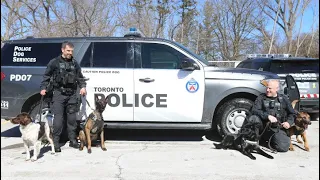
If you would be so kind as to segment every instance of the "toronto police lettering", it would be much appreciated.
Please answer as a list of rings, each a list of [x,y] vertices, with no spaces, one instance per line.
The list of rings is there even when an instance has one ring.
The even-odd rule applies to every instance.
[[[122,92],[125,90],[121,87],[94,87],[96,93],[97,92],[113,92],[109,94],[97,93],[94,94],[94,99],[99,99],[104,98],[108,96],[108,106],[112,107],[116,107],[120,106],[120,102],[122,105],[122,107],[141,107],[139,106],[146,107],[152,107],[154,106],[158,108],[167,108],[167,94],[154,94],[156,95],[150,94],[135,94],[134,97],[135,101],[134,104],[127,101],[127,94],[124,93],[120,94],[112,93],[115,92]],[[116,100],[112,102],[112,99]]]

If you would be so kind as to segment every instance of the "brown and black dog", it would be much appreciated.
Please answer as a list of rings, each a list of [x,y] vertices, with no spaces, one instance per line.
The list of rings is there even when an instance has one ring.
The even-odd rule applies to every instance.
[[[92,141],[97,140],[97,139],[100,134],[101,147],[103,151],[107,150],[105,146],[104,139],[104,121],[102,115],[102,114],[106,107],[107,103],[108,97],[99,99],[96,96],[95,103],[95,107],[96,109],[90,114],[83,127],[82,130],[81,129],[79,133],[80,147],[79,149],[81,152],[86,144],[88,153],[91,153],[91,147]]]
[[[308,125],[311,125],[310,115],[308,113],[304,112],[298,112],[298,114],[295,120],[294,125],[289,128],[289,136],[291,140],[291,138],[292,135],[296,135],[296,138],[298,143],[303,143],[304,141],[304,147],[306,151],[307,151],[311,150],[309,148],[308,141],[306,135],[306,131],[305,131],[308,127]],[[294,151],[294,149],[291,141],[290,141],[290,145],[289,149],[290,151]],[[303,141],[302,142],[299,138],[299,136],[301,136]]]
[[[14,118],[9,121],[14,124],[20,124],[19,128],[22,136],[21,136],[23,141],[26,152],[26,161],[30,160],[30,148],[32,145],[34,149],[33,156],[30,161],[35,161],[37,160],[40,153],[41,145],[41,144],[43,140],[48,140],[51,145],[51,153],[54,154],[55,152],[54,144],[52,138],[52,133],[48,124],[48,122],[44,122],[36,123],[32,121],[31,116],[27,113],[26,112],[22,112],[22,113],[18,115]]]

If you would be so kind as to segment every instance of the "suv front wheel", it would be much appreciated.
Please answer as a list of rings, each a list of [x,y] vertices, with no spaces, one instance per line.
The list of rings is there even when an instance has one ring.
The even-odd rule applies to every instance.
[[[237,134],[241,127],[246,117],[251,115],[250,111],[252,107],[253,103],[251,100],[243,98],[238,98],[227,101],[218,109],[218,112],[215,118],[215,122],[217,123],[217,129],[219,133],[222,137],[228,134]]]

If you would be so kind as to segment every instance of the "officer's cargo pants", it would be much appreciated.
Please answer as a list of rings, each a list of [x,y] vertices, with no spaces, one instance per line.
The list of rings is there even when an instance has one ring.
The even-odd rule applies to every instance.
[[[55,90],[52,99],[52,110],[54,114],[53,127],[53,140],[55,145],[58,145],[63,131],[64,121],[64,114],[66,114],[68,137],[70,141],[76,140],[76,131],[77,125],[76,120],[77,102],[77,98],[76,93],[75,93],[71,95],[64,95],[59,91]]]
[[[264,133],[261,140],[263,141],[267,141],[271,138],[270,143],[271,147],[278,151],[279,152],[286,152],[289,150],[290,142],[290,138],[284,130],[283,128],[280,128],[273,130],[270,128],[268,128]],[[251,121],[258,122],[264,127],[262,128],[260,129],[260,133],[262,133],[263,128],[265,128],[266,122],[268,122],[268,120],[266,120],[262,122],[260,118],[261,117],[255,116],[257,115],[253,115],[249,117],[250,122]],[[272,138],[270,137],[272,136]],[[263,124],[265,125],[262,125]]]

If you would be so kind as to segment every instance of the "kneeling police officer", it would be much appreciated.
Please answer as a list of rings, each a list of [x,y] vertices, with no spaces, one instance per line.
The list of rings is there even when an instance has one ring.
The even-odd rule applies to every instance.
[[[59,145],[59,141],[63,130],[64,120],[64,115],[66,112],[67,118],[67,123],[68,137],[70,141],[69,146],[75,148],[79,148],[79,146],[76,137],[76,130],[77,126],[76,119],[76,114],[78,107],[77,96],[76,92],[78,87],[80,88],[80,94],[84,96],[86,93],[86,83],[80,67],[76,60],[72,57],[73,53],[74,45],[70,42],[62,42],[62,54],[55,58],[51,60],[48,64],[45,72],[43,76],[43,80],[41,84],[41,89],[40,93],[42,96],[46,95],[48,87],[51,77],[53,81],[53,85],[52,110],[54,115],[53,128],[53,139],[56,152],[61,152],[61,149]]]
[[[252,116],[248,117],[248,121],[254,122],[260,124],[260,132],[261,134],[263,129],[270,120],[271,124],[266,130],[262,136],[261,141],[270,141],[270,146],[279,152],[286,152],[289,150],[290,142],[290,138],[288,135],[287,130],[293,125],[296,114],[287,96],[278,93],[279,87],[279,80],[269,80],[266,87],[266,93],[258,96],[253,106],[252,111]]]

